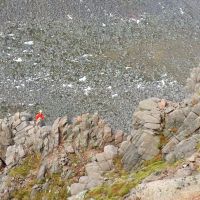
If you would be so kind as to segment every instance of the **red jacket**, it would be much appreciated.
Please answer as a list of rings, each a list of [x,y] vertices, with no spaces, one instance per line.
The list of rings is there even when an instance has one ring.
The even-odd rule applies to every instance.
[[[44,115],[42,113],[38,113],[35,118],[36,120],[36,121],[40,119],[44,120]]]

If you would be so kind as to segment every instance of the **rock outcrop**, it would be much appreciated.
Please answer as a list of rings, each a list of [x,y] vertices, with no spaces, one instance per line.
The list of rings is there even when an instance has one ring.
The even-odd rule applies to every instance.
[[[141,101],[133,114],[132,132],[127,134],[119,130],[114,130],[97,114],[84,114],[75,118],[71,122],[67,116],[57,118],[54,122],[52,126],[36,126],[34,121],[32,115],[27,112],[18,112],[13,116],[0,120],[0,199],[56,199],[59,192],[59,199],[65,199],[74,200],[87,198],[90,193],[99,197],[99,191],[103,190],[102,198],[134,200],[187,199],[200,199],[200,178],[199,174],[200,164],[200,101],[199,94],[200,82],[198,73],[200,69],[194,69],[188,82],[188,86],[193,92],[190,98],[178,103],[156,98],[151,98]]]
[[[197,176],[190,176],[177,178],[160,180],[142,184],[136,189],[132,190],[130,196],[125,200],[139,200],[137,199],[144,200],[160,200],[158,199],[167,200],[193,200],[198,200],[200,197],[200,175],[195,175]]]

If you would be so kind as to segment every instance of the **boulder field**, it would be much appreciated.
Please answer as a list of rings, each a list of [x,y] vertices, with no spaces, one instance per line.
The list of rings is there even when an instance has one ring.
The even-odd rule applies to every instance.
[[[70,121],[67,116],[57,118],[51,126],[36,126],[32,115],[26,111],[16,113],[12,116],[0,120],[0,199],[30,199],[34,200],[59,199],[67,199],[71,200],[86,199],[98,199],[151,200],[177,200],[181,199],[188,200],[196,200],[200,199],[200,98],[199,94],[200,88],[200,68],[195,68],[192,72],[190,77],[187,81],[187,87],[192,93],[189,97],[181,102],[172,102],[168,100],[155,98],[149,98],[141,101],[133,114],[132,127],[131,133],[125,133],[119,130],[113,130],[110,125],[103,120],[98,114],[83,114]]]

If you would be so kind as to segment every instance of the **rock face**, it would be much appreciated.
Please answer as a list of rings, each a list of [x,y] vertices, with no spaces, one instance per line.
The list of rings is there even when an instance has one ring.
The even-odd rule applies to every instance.
[[[104,151],[102,153],[98,153],[92,158],[93,162],[87,164],[85,167],[86,175],[88,176],[83,176],[79,178],[79,182],[77,183],[72,184],[70,190],[72,195],[76,195],[81,192],[85,190],[87,190],[103,183],[104,182],[103,173],[104,173],[111,170],[113,167],[113,160],[118,154],[118,148],[112,145],[108,145],[104,147]]]
[[[196,175],[198,176],[190,176],[186,177],[176,178],[165,180],[161,180],[155,181],[148,183],[142,184],[131,192],[130,196],[125,199],[127,200],[138,200],[136,199],[145,200],[160,200],[158,199],[167,200],[175,200],[173,199],[179,200],[183,200],[199,199],[200,197],[200,175]]]
[[[127,170],[131,170],[133,169],[144,160],[149,160],[155,157],[155,156],[159,154],[160,150],[159,149],[160,140],[159,135],[160,133],[163,129],[163,112],[164,106],[161,106],[161,108],[159,108],[161,103],[164,105],[162,100],[155,98],[151,98],[140,102],[138,109],[134,112],[133,117],[133,128],[134,128],[131,134],[131,138],[127,138],[127,141],[126,146],[124,151],[123,147],[124,149],[123,143],[119,150],[123,155],[124,153],[123,158],[122,160],[124,164],[124,166]]]
[[[87,191],[102,184],[107,186],[114,184],[114,191],[118,190],[123,194],[128,191],[127,186],[142,183],[123,198],[127,200],[145,200],[196,199],[200,199],[200,178],[199,174],[200,164],[200,98],[197,98],[199,90],[199,75],[193,74],[199,70],[195,69],[191,78],[190,83],[197,86],[191,86],[196,94],[180,103],[175,103],[161,99],[155,98],[151,98],[141,101],[137,109],[133,114],[133,131],[128,135],[119,130],[113,131],[109,125],[96,114],[84,114],[75,118],[70,123],[67,116],[57,118],[54,122],[52,126],[36,126],[31,115],[26,112],[16,113],[14,116],[0,120],[0,199],[13,199],[11,192],[25,188],[27,184],[32,184],[33,178],[35,178],[33,187],[28,189],[30,194],[26,199],[34,199],[37,192],[48,191],[44,194],[50,193],[53,188],[51,186],[53,178],[56,180],[55,188],[64,187],[69,191],[64,191],[65,195],[70,192],[69,200],[78,199],[83,199]],[[154,163],[150,165],[148,170],[144,167],[138,181],[137,178],[139,166],[145,166],[149,163],[155,162],[156,159],[160,159],[158,163],[166,168],[154,172]],[[128,172],[135,172],[129,176],[124,176],[121,184],[120,177],[115,177],[117,174],[125,174],[120,162]],[[124,181],[125,177],[128,177],[125,190],[121,185]],[[32,159],[33,154],[37,158],[31,162],[26,158]],[[110,174],[114,174],[115,179],[109,179]],[[12,171],[17,168],[18,176]],[[173,165],[168,165],[176,161],[180,161]],[[112,195],[109,189],[109,199]],[[71,183],[67,187],[64,183]],[[22,191],[23,195],[29,193]],[[19,167],[24,162],[25,166]],[[140,178],[145,177],[141,182]],[[54,176],[59,174],[59,178]],[[151,176],[146,177],[146,174]]]
[[[134,112],[133,117],[133,130],[130,137],[124,142],[119,150],[123,156],[123,160],[124,166],[127,170],[131,170],[144,160],[149,160],[151,159],[161,152],[163,157],[169,162],[173,162],[177,160],[186,158],[191,155],[196,151],[196,147],[200,142],[200,103],[193,105],[191,101],[187,100],[187,103],[174,103],[167,101],[157,99],[151,98],[140,102],[138,109]],[[161,141],[162,138],[164,138],[165,142]]]

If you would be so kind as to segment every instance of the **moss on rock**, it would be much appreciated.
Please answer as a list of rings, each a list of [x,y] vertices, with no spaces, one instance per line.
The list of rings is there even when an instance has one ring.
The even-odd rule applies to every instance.
[[[132,188],[136,187],[139,184],[147,177],[153,173],[160,171],[166,168],[167,164],[163,161],[158,159],[158,157],[147,163],[143,163],[142,167],[141,168],[129,175],[123,172],[119,172],[119,174],[123,174],[124,175],[119,178],[115,178],[115,175],[113,181],[111,177],[110,178],[113,182],[112,184],[104,183],[104,184],[93,189],[88,192],[85,197],[86,200],[92,198],[98,200],[113,199],[122,199],[124,195],[128,194]]]

